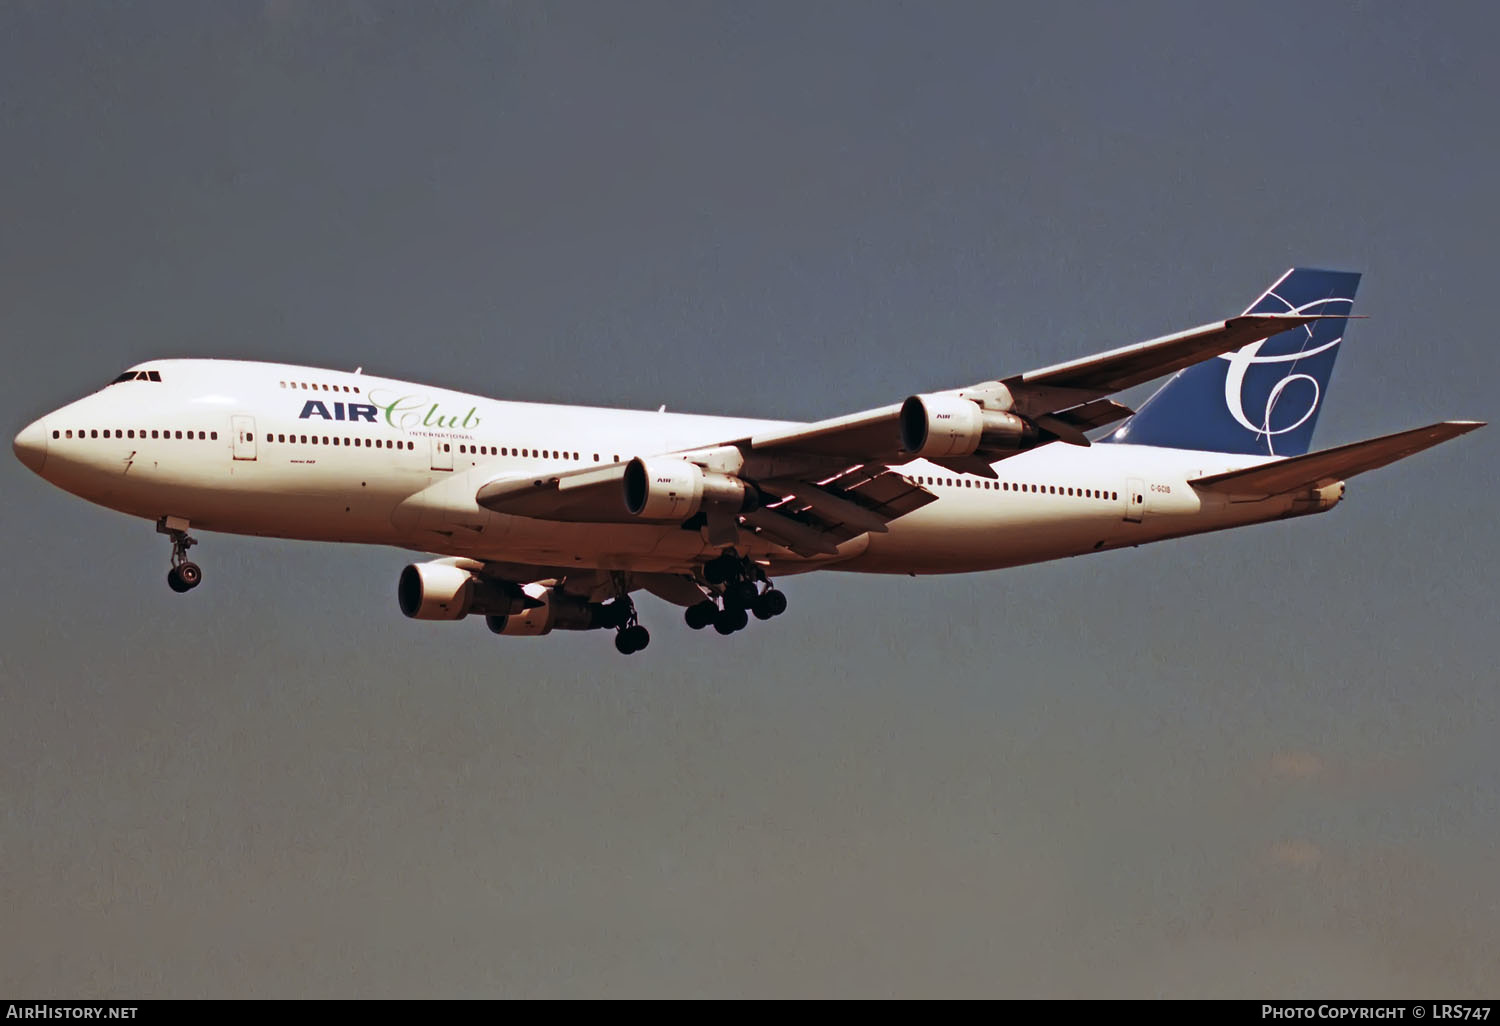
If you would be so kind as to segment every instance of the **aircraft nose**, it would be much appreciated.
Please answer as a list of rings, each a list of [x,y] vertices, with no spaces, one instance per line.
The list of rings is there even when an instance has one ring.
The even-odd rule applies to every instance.
[[[41,473],[47,456],[49,436],[44,421],[39,419],[26,427],[13,440],[13,449],[20,462],[34,472]]]

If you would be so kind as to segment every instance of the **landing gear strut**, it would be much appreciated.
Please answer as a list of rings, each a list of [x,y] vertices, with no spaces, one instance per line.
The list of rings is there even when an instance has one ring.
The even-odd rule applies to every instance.
[[[157,532],[168,536],[172,542],[171,568],[167,576],[168,585],[174,592],[184,593],[198,586],[202,579],[202,572],[199,566],[187,558],[188,549],[198,542],[187,534],[188,521],[182,518],[166,516],[157,521]]]
[[[618,652],[627,655],[636,653],[646,648],[650,642],[650,635],[647,629],[639,624],[637,611],[626,589],[622,586],[613,602],[601,606],[601,626],[617,628],[617,632],[614,644]]]
[[[787,601],[783,593],[775,589],[761,568],[750,560],[738,556],[730,550],[707,562],[704,567],[704,577],[712,585],[717,585],[721,597],[719,602],[707,599],[688,608],[684,616],[688,626],[696,630],[712,625],[717,633],[727,636],[747,627],[751,612],[758,620],[767,620],[786,611]]]

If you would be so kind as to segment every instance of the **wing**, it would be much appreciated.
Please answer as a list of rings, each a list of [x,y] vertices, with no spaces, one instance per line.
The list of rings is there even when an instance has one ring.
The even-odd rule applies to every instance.
[[[1033,421],[1054,439],[1087,444],[1081,432],[1128,417],[1134,411],[1103,397],[1321,318],[1317,316],[1259,314],[1242,316],[1011,377],[978,384],[938,395],[964,400],[998,412],[1011,412]],[[757,452],[781,451],[894,460],[903,455],[899,425],[903,410],[911,408],[908,402],[760,434],[742,441]]]
[[[1246,469],[1197,478],[1188,482],[1196,488],[1235,495],[1261,497],[1280,494],[1306,487],[1321,487],[1392,463],[1483,426],[1483,421],[1449,421],[1290,458]]]
[[[631,474],[637,487],[661,488],[661,507],[672,512],[660,520],[703,530],[711,546],[735,546],[747,530],[807,558],[837,556],[841,542],[875,531],[937,499],[934,494],[892,467],[922,458],[964,473],[995,477],[992,462],[1054,440],[1089,445],[1084,432],[1128,416],[1131,411],[1107,395],[1320,318],[1314,315],[1258,314],[1243,316],[1050,367],[949,392],[910,397],[902,403],[626,463],[566,470],[540,477],[506,477],[482,484],[475,497],[480,506],[505,514],[575,522],[643,523],[642,511],[630,509]],[[727,505],[702,498],[715,485],[719,495],[745,496]]]

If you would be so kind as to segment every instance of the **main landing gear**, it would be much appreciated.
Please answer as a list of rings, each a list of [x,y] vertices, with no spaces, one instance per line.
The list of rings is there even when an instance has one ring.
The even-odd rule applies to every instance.
[[[785,595],[774,588],[758,565],[729,551],[704,564],[704,577],[718,589],[719,599],[708,599],[687,608],[684,619],[691,629],[700,630],[710,625],[721,635],[727,636],[745,628],[752,613],[758,620],[768,620],[785,612],[787,607]]]
[[[611,602],[600,606],[599,623],[601,627],[616,629],[615,647],[621,654],[630,655],[645,649],[650,643],[649,631],[639,624],[637,611],[627,592],[623,591]]]
[[[172,544],[171,567],[167,576],[168,585],[174,592],[184,593],[198,586],[202,579],[202,572],[199,566],[187,558],[188,549],[198,542],[187,534],[188,520],[176,517],[163,517],[157,523],[157,532],[169,536]]]

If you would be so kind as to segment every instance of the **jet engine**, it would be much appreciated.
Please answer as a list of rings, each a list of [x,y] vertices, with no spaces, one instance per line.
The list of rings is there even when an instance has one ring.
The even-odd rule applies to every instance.
[[[486,621],[490,630],[497,634],[513,636],[541,636],[556,630],[589,630],[619,625],[610,618],[616,607],[587,601],[560,593],[554,588],[541,585],[527,585],[523,590],[535,604],[530,608],[506,614],[486,616]]]
[[[958,457],[988,452],[1011,452],[1029,448],[1037,443],[1039,434],[1035,425],[1014,413],[986,410],[971,400],[957,396],[935,395],[914,395],[904,401],[899,415],[900,439],[903,452],[913,457],[930,458]]]
[[[458,620],[470,614],[505,615],[524,610],[529,602],[520,588],[510,583],[485,578],[463,567],[442,560],[408,565],[403,569],[398,581],[398,603],[403,614],[411,618],[427,620]]]
[[[722,507],[734,513],[751,511],[759,504],[756,490],[737,477],[708,471],[686,460],[666,458],[650,459],[635,458],[626,466],[623,477],[623,492],[625,508],[630,515],[644,521],[669,522],[685,519],[710,506]]]

